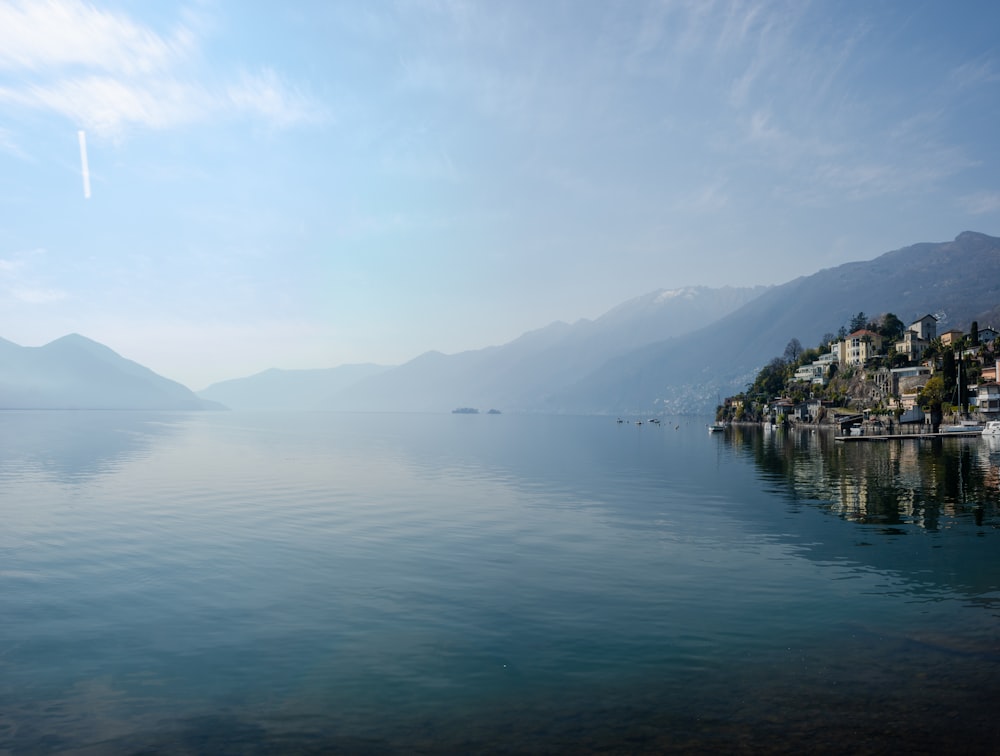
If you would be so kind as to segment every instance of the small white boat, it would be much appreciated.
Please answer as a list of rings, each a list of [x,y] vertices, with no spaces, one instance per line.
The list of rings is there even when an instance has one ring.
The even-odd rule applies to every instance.
[[[1000,420],[992,420],[987,422],[982,432],[982,436],[995,437],[1000,437]]]
[[[708,425],[709,432],[717,432],[724,431],[726,427],[724,423],[715,422]]]
[[[981,432],[985,429],[982,424],[974,420],[962,420],[959,424],[942,425],[939,430],[943,433],[972,433]]]

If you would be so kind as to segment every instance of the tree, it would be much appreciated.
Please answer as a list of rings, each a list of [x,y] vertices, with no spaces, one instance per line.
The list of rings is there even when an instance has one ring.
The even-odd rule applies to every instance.
[[[795,367],[810,364],[817,359],[827,351],[826,349],[815,348],[813,349],[806,349],[799,354],[796,363]]]
[[[944,351],[940,337],[936,337],[930,341],[927,347],[923,352],[922,357],[926,362],[934,359]]]
[[[969,339],[972,346],[979,346],[979,336],[978,321],[972,321],[970,328]]]
[[[930,377],[927,382],[918,394],[917,400],[921,407],[934,411],[939,411],[946,395],[944,388],[944,379],[939,373]]]
[[[859,311],[850,321],[849,332],[852,333],[866,328],[868,322],[867,317],[863,311]]]
[[[956,368],[955,355],[953,351],[949,349],[944,351],[942,358],[942,368],[941,372],[943,381],[943,389],[946,396],[950,396],[954,389],[956,384]]]
[[[981,368],[978,361],[965,358],[960,355],[957,360],[958,373],[956,379],[956,386],[957,390],[955,393],[958,405],[962,412],[968,412],[969,396],[969,385],[978,383],[981,376]]]
[[[878,330],[878,332],[886,341],[895,341],[901,339],[905,332],[905,324],[894,313],[886,313],[881,319]]]
[[[796,338],[792,338],[786,346],[783,354],[784,360],[789,363],[795,362],[803,351],[802,343]]]
[[[758,374],[751,389],[753,393],[765,401],[781,394],[784,390],[786,373],[786,362],[780,357],[774,357]]]

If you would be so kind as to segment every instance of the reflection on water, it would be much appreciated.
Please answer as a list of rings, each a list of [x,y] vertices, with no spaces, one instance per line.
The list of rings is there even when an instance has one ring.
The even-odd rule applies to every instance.
[[[605,418],[202,414],[30,413],[4,418],[0,460],[0,753],[78,753],[747,752],[938,751],[960,741],[969,752],[990,752],[998,735],[991,702],[1000,696],[1000,670],[995,466],[989,447],[952,440],[928,446],[839,445],[821,434],[766,436],[752,428],[707,436],[702,422],[619,426]]]
[[[822,563],[847,561],[889,577],[895,584],[885,592],[906,595],[920,601],[941,601],[959,595],[966,602],[1000,618],[1000,572],[996,560],[997,540],[1000,536],[1000,490],[997,485],[1000,450],[993,439],[955,438],[877,442],[837,442],[831,432],[807,429],[766,432],[750,426],[730,428],[717,442],[737,458],[751,462],[773,495],[793,508],[832,515],[843,526],[820,532],[808,519],[796,518],[789,538],[803,543],[802,557]]]
[[[137,459],[147,452],[157,440],[174,432],[185,413],[118,411],[78,411],[8,410],[0,412],[0,475],[21,476],[32,473],[63,483],[71,483],[113,472],[130,460]]]
[[[731,427],[725,440],[741,454],[751,457],[768,480],[787,482],[789,494],[799,499],[814,501],[847,520],[885,526],[912,525],[934,531],[968,521],[977,526],[1000,527],[1000,444],[997,439],[975,438],[838,442],[831,432],[812,429],[794,429],[765,433],[754,427]]]

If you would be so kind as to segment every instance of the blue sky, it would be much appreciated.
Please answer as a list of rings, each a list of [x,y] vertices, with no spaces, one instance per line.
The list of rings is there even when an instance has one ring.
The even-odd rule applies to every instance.
[[[1000,235],[1000,6],[995,3],[608,1],[466,2],[459,0],[151,3],[0,0],[0,337],[31,346],[77,331],[194,388],[272,367],[325,367],[354,362],[400,363],[431,349],[452,352],[501,343],[552,321],[594,317],[625,300],[662,287],[772,284],[921,241],[947,241],[965,229]],[[85,198],[78,133],[85,133],[91,197]]]

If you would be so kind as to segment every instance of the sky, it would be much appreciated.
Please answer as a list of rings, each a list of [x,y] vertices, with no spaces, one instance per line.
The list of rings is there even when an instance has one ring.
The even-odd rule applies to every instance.
[[[450,353],[500,344],[556,320],[592,318],[633,297],[666,287],[775,284],[919,242],[950,240],[966,229],[1000,236],[1000,4],[988,2],[621,0],[328,0],[281,3],[234,0],[80,2],[76,0],[0,0],[0,337],[31,347],[77,332],[194,389],[270,368],[322,368],[351,363],[400,364],[430,349]]]

